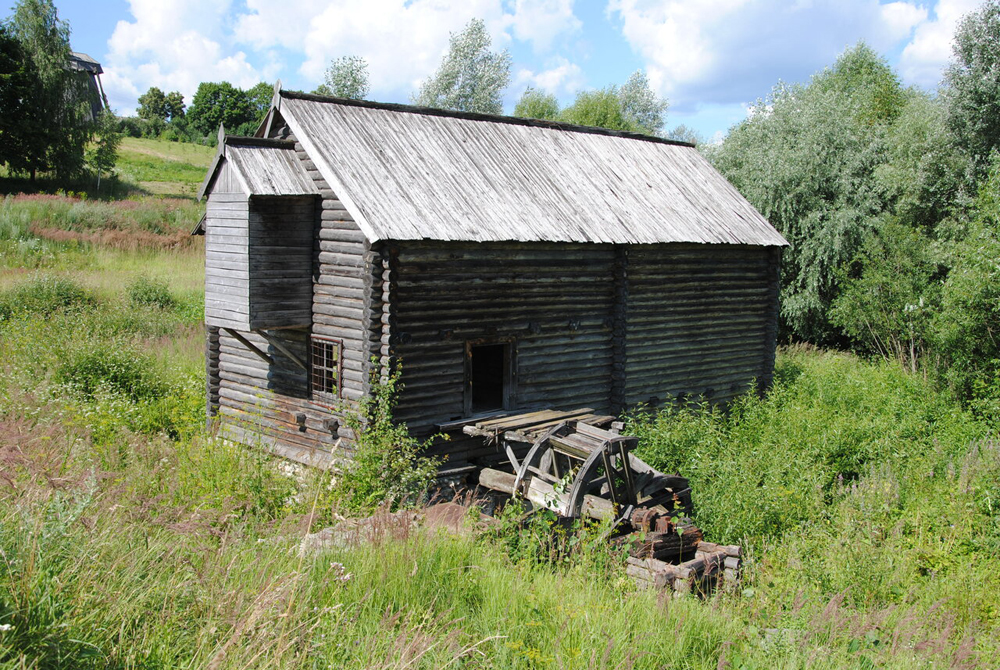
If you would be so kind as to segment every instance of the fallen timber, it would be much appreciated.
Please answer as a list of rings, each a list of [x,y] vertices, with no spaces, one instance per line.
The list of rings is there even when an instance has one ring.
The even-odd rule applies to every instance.
[[[515,416],[486,417],[462,428],[467,434],[484,437],[504,448],[513,472],[486,467],[479,472],[480,486],[528,501],[534,507],[548,509],[564,518],[586,518],[612,522],[617,534],[614,541],[628,547],[629,554],[626,572],[639,586],[672,591],[677,594],[705,592],[737,581],[742,555],[739,547],[706,542],[701,531],[687,517],[692,512],[691,491],[687,478],[660,473],[631,453],[639,439],[622,435],[613,417],[594,415],[588,408],[569,412],[542,410]],[[529,443],[530,448],[521,460],[511,443]]]

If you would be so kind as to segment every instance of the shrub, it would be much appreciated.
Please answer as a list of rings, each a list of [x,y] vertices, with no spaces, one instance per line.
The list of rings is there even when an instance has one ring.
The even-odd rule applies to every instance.
[[[167,391],[167,385],[159,373],[154,360],[130,347],[107,343],[103,347],[97,346],[84,349],[74,354],[56,370],[57,381],[85,398],[94,399],[102,389],[136,401],[154,399]]]
[[[166,309],[175,306],[176,302],[169,290],[167,283],[161,279],[139,276],[127,287],[127,294],[130,302],[135,305]]]
[[[65,277],[42,275],[8,290],[0,292],[0,319],[31,314],[47,316],[57,311],[79,309],[92,305],[96,302],[90,293],[73,280]]]
[[[413,500],[423,495],[436,475],[438,460],[421,456],[427,445],[416,440],[410,435],[405,424],[394,422],[392,416],[398,397],[399,369],[389,370],[383,379],[381,366],[373,362],[371,377],[372,393],[360,401],[358,413],[346,413],[347,424],[357,435],[352,462],[339,474],[335,489],[335,496],[346,509],[353,511],[367,511],[384,504],[397,505],[406,500]]]

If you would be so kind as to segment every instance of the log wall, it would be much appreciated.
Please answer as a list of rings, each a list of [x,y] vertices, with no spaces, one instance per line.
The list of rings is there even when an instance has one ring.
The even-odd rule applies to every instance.
[[[399,242],[386,245],[383,254],[383,354],[401,359],[404,388],[396,414],[417,436],[431,435],[435,425],[464,416],[465,344],[471,340],[511,341],[515,351],[515,407],[593,408],[596,412],[618,412],[641,403],[663,404],[670,398],[704,397],[713,402],[727,402],[754,383],[769,384],[773,365],[779,252],[773,248],[727,245],[621,245]],[[491,449],[459,440],[437,443],[435,450],[457,460],[483,455]]]
[[[748,389],[754,378],[763,386],[770,383],[774,360],[777,295],[777,261],[780,248],[727,245],[645,245],[630,247],[628,257],[628,292],[625,401],[630,406],[641,403],[660,404],[670,398],[693,398],[701,396],[713,402],[726,402]]]
[[[510,341],[516,361],[514,402],[517,409],[541,405],[563,408],[590,407],[602,412],[608,411],[612,360],[610,316],[614,294],[611,272],[613,249],[610,245],[494,243],[406,243],[398,244],[398,267],[392,289],[394,307],[391,312],[393,353],[401,359],[403,388],[396,416],[418,436],[432,433],[436,424],[464,416],[466,340]],[[454,441],[438,444],[438,451],[454,454],[452,460],[473,457],[484,451],[481,442],[470,452],[468,442]]]

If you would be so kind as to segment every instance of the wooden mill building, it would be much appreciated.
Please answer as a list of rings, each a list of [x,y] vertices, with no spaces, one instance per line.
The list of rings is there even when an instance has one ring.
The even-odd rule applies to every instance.
[[[638,135],[547,122],[330,98],[279,90],[255,138],[223,136],[201,192],[205,197],[208,408],[229,435],[247,441],[258,440],[284,456],[317,465],[350,455],[350,433],[339,414],[368,393],[371,365],[401,361],[403,387],[396,414],[417,437],[434,434],[441,424],[498,410],[588,407],[606,414],[682,396],[727,401],[756,383],[769,384],[774,360],[782,236],[689,144]],[[496,448],[454,439],[438,445],[455,462],[474,462]]]

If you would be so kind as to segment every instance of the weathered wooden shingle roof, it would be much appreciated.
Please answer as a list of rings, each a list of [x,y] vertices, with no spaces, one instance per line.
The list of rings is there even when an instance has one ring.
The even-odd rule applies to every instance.
[[[276,98],[281,116],[370,240],[525,241],[635,243],[677,242],[786,245],[784,238],[689,144],[623,133],[543,122],[328,98],[283,91]]]
[[[221,165],[223,160],[228,160],[235,169],[237,176],[247,195],[311,195],[319,192],[314,181],[304,169],[294,150],[294,142],[282,140],[231,136],[224,136],[219,145],[218,151],[198,194],[200,198],[206,193]]]

